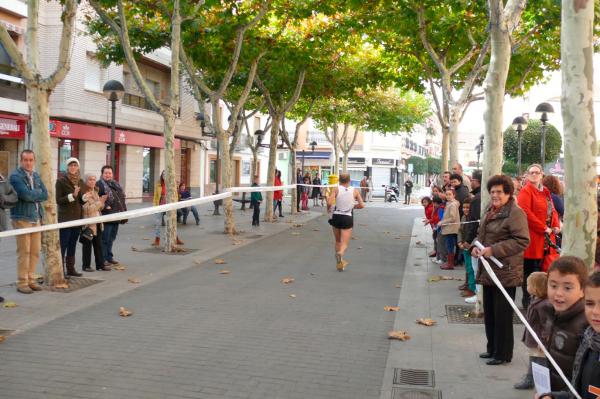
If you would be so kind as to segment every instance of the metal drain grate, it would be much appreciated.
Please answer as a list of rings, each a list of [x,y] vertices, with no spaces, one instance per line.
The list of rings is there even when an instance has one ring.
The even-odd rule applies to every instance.
[[[392,390],[391,399],[442,399],[442,392],[438,390],[412,389],[393,387]]]
[[[446,312],[448,323],[455,324],[484,324],[483,316],[477,317],[474,312],[476,306],[472,305],[446,305]],[[522,324],[520,320],[517,315],[513,313],[513,324]]]
[[[42,286],[44,290],[48,291],[57,292],[67,293],[71,292],[103,282],[104,280],[94,279],[79,277],[71,277],[68,281],[69,288],[65,289],[59,289],[52,287],[46,286]]]
[[[402,368],[395,368],[394,373],[393,384],[398,385],[415,385],[427,387],[435,387],[435,378],[434,371],[432,370],[406,369]]]

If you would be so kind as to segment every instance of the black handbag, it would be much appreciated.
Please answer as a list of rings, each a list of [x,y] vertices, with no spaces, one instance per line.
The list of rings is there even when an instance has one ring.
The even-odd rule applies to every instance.
[[[81,233],[81,238],[84,239],[91,241],[94,237],[92,229],[89,227],[87,227],[83,229]]]

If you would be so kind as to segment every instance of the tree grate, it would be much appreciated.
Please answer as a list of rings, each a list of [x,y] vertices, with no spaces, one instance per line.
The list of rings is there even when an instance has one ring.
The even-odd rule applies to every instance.
[[[54,287],[48,286],[42,286],[45,291],[68,293],[100,283],[106,280],[85,278],[83,277],[72,277],[66,281],[68,281],[68,288],[64,289],[59,289]]]
[[[394,373],[393,384],[398,385],[414,385],[426,387],[435,387],[435,375],[433,370],[406,369],[402,368],[395,368]]]
[[[136,248],[135,252],[149,253],[153,254],[172,255],[180,255],[178,256],[187,255],[196,252],[200,251],[200,249],[187,248],[179,247],[180,251],[172,252],[166,252],[162,249],[164,248],[156,247],[145,247],[147,248],[137,249]]]
[[[392,387],[391,399],[442,399],[442,392],[438,390],[414,389],[409,389],[396,387]]]
[[[484,320],[483,315],[475,315],[475,305],[445,305],[448,323],[453,324],[484,324]],[[513,324],[522,324],[520,320],[517,315],[513,312]]]

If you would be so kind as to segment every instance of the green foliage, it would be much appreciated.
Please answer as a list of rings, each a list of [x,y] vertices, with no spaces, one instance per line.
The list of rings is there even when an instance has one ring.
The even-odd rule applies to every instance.
[[[529,164],[536,163],[540,163],[542,123],[538,120],[529,120],[527,129],[523,132],[522,139],[522,168],[525,169]],[[553,125],[548,123],[546,128],[545,163],[553,161],[559,158],[562,144],[562,139],[560,133]],[[510,127],[504,131],[504,146],[503,151],[505,159],[514,161],[516,165],[518,154],[518,133]]]
[[[406,161],[407,165],[412,163],[413,167],[413,174],[418,175],[423,175],[427,173],[428,171],[428,163],[427,159],[416,156],[412,156]]]
[[[440,158],[427,157],[427,162],[428,166],[427,170],[429,174],[438,174],[442,173],[442,162]]]
[[[512,176],[516,176],[518,173],[517,163],[514,160],[505,158],[504,162],[502,166],[502,173],[508,175]]]

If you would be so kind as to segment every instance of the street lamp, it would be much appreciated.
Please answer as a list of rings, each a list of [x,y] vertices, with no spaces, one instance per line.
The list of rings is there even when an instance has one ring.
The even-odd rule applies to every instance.
[[[484,135],[481,135],[479,138],[479,143],[475,148],[475,149],[477,153],[477,169],[481,168],[480,167],[480,156],[483,152],[484,148]]]
[[[551,104],[544,102],[538,105],[535,110],[536,113],[541,114],[540,119],[542,123],[541,148],[541,162],[542,168],[544,168],[545,162],[545,149],[546,133],[546,129],[548,120],[548,113],[554,113],[554,110]]]
[[[124,87],[122,83],[116,80],[109,80],[104,84],[103,89],[103,93],[107,100],[111,102],[111,144],[110,148],[111,156],[111,166],[113,171],[117,170],[116,169],[115,142],[116,106],[116,102],[120,100],[123,96],[125,91]]]
[[[220,150],[219,141],[215,131],[209,133],[205,131],[206,125],[205,117],[204,113],[199,113],[196,118],[200,123],[201,131],[203,136],[211,137],[216,139],[216,149],[215,172],[215,194],[219,194],[219,175],[220,177],[219,169],[220,171],[219,164]],[[214,200],[214,210],[213,215],[217,216],[220,215],[219,207],[222,203],[222,200]]]
[[[523,131],[527,129],[528,123],[527,119],[522,116],[519,116],[514,119],[512,123],[512,128],[517,132],[518,136],[518,145],[517,164],[518,176],[521,176],[522,170],[522,135]]]
[[[311,148],[311,153],[314,153],[315,147],[318,145],[316,141],[313,141],[309,143],[309,144]],[[305,154],[305,150],[303,148],[302,153],[302,173],[304,173]]]

